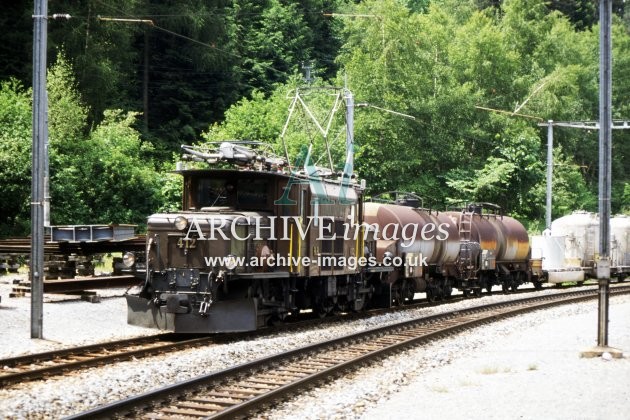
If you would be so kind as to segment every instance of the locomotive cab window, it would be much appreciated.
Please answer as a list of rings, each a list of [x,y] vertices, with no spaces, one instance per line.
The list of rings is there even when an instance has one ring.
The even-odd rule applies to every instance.
[[[268,207],[268,180],[264,179],[239,179],[237,182],[237,199],[238,207],[244,209],[264,209]]]
[[[252,179],[248,177],[235,179],[227,178],[200,178],[192,181],[192,186],[191,197],[193,202],[191,207],[199,209],[217,207],[233,207],[237,209],[260,210],[268,208],[269,186],[269,180],[265,179]]]
[[[210,179],[206,178],[202,178],[197,181],[196,190],[196,207],[201,208],[206,207],[229,206],[230,201],[229,197],[235,187],[224,179],[218,179],[214,178]]]

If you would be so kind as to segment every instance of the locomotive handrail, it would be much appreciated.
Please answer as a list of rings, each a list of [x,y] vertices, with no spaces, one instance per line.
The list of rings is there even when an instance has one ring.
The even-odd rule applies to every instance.
[[[446,206],[446,211],[466,211],[488,217],[493,216],[503,217],[504,215],[503,209],[501,206],[494,203],[486,202],[474,202],[463,201],[459,202],[456,202]],[[487,209],[494,212],[486,212],[484,213],[483,209]],[[479,213],[474,211],[479,208]]]
[[[412,192],[400,191],[394,190],[396,191],[389,191],[380,193],[371,197],[368,201],[379,203],[394,204],[400,204],[404,205],[405,202],[407,202],[408,197],[419,200],[420,206],[411,206],[411,207],[424,209],[424,199]],[[383,196],[388,195],[394,195],[394,199],[388,199]],[[398,198],[403,195],[402,199]]]

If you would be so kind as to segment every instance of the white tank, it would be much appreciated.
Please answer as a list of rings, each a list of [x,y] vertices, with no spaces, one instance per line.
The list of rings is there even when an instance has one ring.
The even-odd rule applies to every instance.
[[[611,242],[610,247],[611,261],[611,265],[619,267],[626,266],[630,266],[630,216],[624,215],[619,215],[612,218],[610,222],[610,228]]]
[[[577,211],[570,215],[558,219],[552,222],[551,231],[553,236],[565,236],[565,267],[575,266],[579,263],[583,267],[593,267],[599,252],[599,219],[598,214],[581,211]],[[630,267],[630,216],[624,215],[619,215],[610,219],[610,248],[611,267]]]
[[[561,236],[565,236],[565,266],[570,267],[593,267],[596,256],[598,252],[599,236],[599,219],[597,214],[583,211],[576,211],[573,214],[559,218],[552,222],[551,229],[551,236],[556,237]]]
[[[543,235],[538,237],[537,243],[542,249],[542,269],[546,271],[549,270],[554,270],[567,268],[565,257],[565,246],[566,236],[551,236],[550,231],[546,230]]]
[[[552,236],[550,230],[545,230],[542,236],[538,236],[532,246],[536,245],[541,248],[539,252],[542,254],[542,262],[541,267],[543,271],[547,273],[547,281],[550,283],[577,282],[584,281],[585,273],[579,264],[577,264],[578,259],[569,259],[565,258],[566,250],[565,251],[566,240],[566,236]],[[534,251],[532,248],[532,256]]]

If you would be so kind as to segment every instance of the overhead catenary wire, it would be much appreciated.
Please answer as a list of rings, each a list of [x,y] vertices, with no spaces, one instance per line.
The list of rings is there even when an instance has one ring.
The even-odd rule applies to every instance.
[[[173,36],[188,40],[188,41],[226,54],[235,58],[244,59],[248,58],[237,53],[231,52],[208,43],[203,42],[163,27],[154,23],[150,26],[155,29],[169,34]],[[120,9],[110,4],[105,3],[101,0],[96,1],[105,7],[106,7],[123,15],[123,18],[118,18],[114,16],[105,16],[110,19],[136,19],[138,16],[131,15]],[[259,65],[269,70],[282,77],[288,77],[292,74],[275,68],[271,65],[260,61]],[[149,17],[152,15],[144,15],[139,18]],[[137,19],[140,20],[150,20],[148,19]],[[321,14],[321,11],[317,12]],[[188,16],[187,14],[182,16]]]

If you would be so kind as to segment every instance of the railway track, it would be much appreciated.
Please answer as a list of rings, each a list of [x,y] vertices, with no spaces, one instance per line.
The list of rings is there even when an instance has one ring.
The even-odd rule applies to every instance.
[[[257,331],[224,335],[206,336],[190,339],[190,335],[180,335],[169,333],[115,341],[33,354],[0,359],[0,386],[4,386],[77,371],[91,367],[105,365],[106,363],[117,362],[190,348],[265,335],[283,331],[297,331],[301,329],[357,319],[370,317],[395,310],[408,310],[437,305],[437,303],[422,302],[388,309],[377,309],[367,312],[348,314],[322,319],[318,317],[307,317],[280,325]],[[462,299],[456,298],[452,302],[460,301]]]
[[[183,338],[175,334],[159,334],[139,338],[135,338],[65,349],[29,355],[14,357],[0,360],[0,386],[22,382],[65,373],[91,367],[157,354],[165,352],[206,345],[213,343],[212,337]]]
[[[385,309],[374,309],[364,312],[344,314],[321,319],[312,314],[302,314],[297,318],[285,323],[257,331],[225,335],[198,337],[191,339],[187,336],[168,333],[96,344],[8,358],[0,360],[0,387],[78,371],[88,368],[132,359],[146,357],[178,350],[212,344],[216,344],[286,331],[299,331],[303,329],[368,318],[395,311],[406,311],[436,306],[446,303],[457,303],[465,298],[452,296],[449,300],[432,302],[420,301]],[[520,290],[515,293],[527,293],[531,290]]]
[[[302,314],[297,318],[266,329],[250,332],[226,335],[198,337],[191,339],[187,336],[168,333],[109,342],[0,359],[0,387],[78,371],[88,368],[132,359],[146,357],[178,350],[212,344],[216,344],[286,331],[299,331],[303,329],[368,318],[395,311],[406,311],[436,306],[446,303],[457,303],[465,298],[455,296],[445,301],[428,302],[423,300],[386,309],[374,309],[364,312],[343,314],[322,319],[314,315]],[[532,290],[522,289],[514,293],[528,293]]]
[[[127,416],[151,418],[229,418],[247,416],[278,401],[296,395],[303,389],[341,375],[360,366],[401,350],[487,323],[535,310],[592,299],[598,295],[594,290],[581,290],[562,294],[541,296],[488,305],[417,319],[354,334],[326,342],[308,346],[199,377],[78,414],[69,418],[110,418],[114,416]],[[611,294],[630,293],[630,285],[611,288]]]

